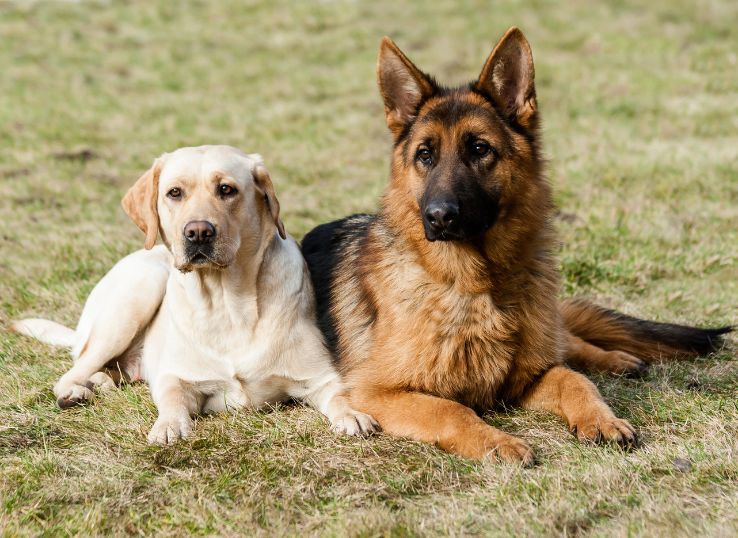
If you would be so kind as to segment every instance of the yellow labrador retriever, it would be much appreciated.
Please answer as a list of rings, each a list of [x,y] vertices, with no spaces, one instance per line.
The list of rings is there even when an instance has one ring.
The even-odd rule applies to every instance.
[[[149,384],[159,415],[148,437],[150,443],[171,443],[190,434],[193,415],[246,407],[254,408],[289,398],[301,399],[323,412],[337,432],[363,434],[377,429],[372,417],[352,410],[316,323],[314,297],[308,271],[296,241],[285,233],[271,179],[259,154],[245,154],[229,146],[206,146],[180,149],[161,156],[124,196],[123,208],[146,236],[145,248],[120,260],[92,291],[84,307],[76,332],[48,320],[30,319],[14,323],[13,330],[49,343],[71,347],[75,364],[53,387],[61,408],[77,405],[91,398],[95,387],[109,387],[122,380],[143,380]],[[153,247],[159,233],[165,245]]]

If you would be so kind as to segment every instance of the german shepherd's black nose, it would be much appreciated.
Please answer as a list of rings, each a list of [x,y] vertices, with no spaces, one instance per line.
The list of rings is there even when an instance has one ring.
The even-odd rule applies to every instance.
[[[215,227],[207,221],[191,221],[184,226],[184,235],[188,242],[199,244],[203,244],[210,243],[215,238],[216,232]]]
[[[445,232],[451,231],[455,228],[459,218],[459,209],[458,205],[450,202],[435,202],[430,204],[425,208],[424,215],[429,228],[433,235],[441,235]]]

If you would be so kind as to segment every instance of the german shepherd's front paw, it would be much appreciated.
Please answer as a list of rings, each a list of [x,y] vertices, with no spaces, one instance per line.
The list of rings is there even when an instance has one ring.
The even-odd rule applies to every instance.
[[[532,449],[522,440],[516,437],[506,434],[503,436],[497,436],[493,446],[489,446],[490,450],[484,455],[484,460],[488,461],[513,463],[522,465],[524,467],[528,467],[534,464],[534,455]]]
[[[605,417],[597,415],[593,415],[572,425],[572,433],[575,433],[580,441],[586,443],[598,443],[604,441],[617,443],[622,446],[628,447],[637,446],[638,442],[638,437],[635,429],[628,421],[614,417]]]

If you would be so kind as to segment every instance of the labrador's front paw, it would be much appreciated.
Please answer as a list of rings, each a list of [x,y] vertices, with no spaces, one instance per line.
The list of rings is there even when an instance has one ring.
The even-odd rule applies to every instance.
[[[348,410],[345,414],[331,420],[331,429],[336,433],[354,436],[365,436],[380,431],[380,427],[373,417],[367,414],[352,410]]]
[[[188,416],[160,416],[155,423],[148,435],[148,442],[152,444],[169,445],[173,444],[179,440],[188,437],[192,430],[192,419]]]

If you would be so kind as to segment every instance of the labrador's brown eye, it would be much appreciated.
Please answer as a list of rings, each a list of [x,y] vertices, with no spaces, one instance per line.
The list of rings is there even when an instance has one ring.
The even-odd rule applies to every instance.
[[[172,199],[177,199],[181,198],[182,192],[180,188],[175,187],[171,189],[167,192],[167,196]]]
[[[218,190],[219,194],[223,196],[230,196],[236,194],[237,190],[233,187],[229,185],[225,184],[221,184],[220,186],[219,184]]]

